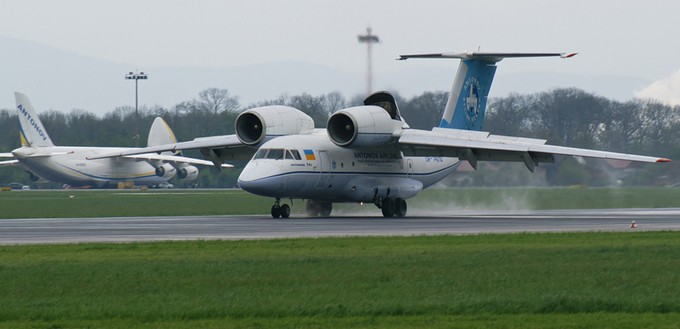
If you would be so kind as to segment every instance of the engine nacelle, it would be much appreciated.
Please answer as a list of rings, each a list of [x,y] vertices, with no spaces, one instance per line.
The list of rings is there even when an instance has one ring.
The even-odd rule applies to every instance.
[[[381,146],[388,143],[394,139],[393,134],[402,129],[402,121],[393,119],[387,111],[381,107],[368,105],[348,108],[334,113],[329,119],[327,125],[328,134],[332,142],[339,146],[356,148],[363,147],[372,147]]]
[[[171,165],[167,163],[161,165],[156,167],[155,172],[155,173],[158,177],[167,178],[172,178],[176,173],[176,169]]]
[[[177,176],[181,179],[188,181],[193,181],[197,179],[199,173],[199,169],[194,166],[188,165],[178,169],[177,174]]]
[[[314,129],[314,122],[312,118],[303,112],[291,107],[285,106],[265,106],[247,110],[238,115],[235,122],[236,135],[241,142],[247,145],[258,145],[273,137],[285,135],[299,134]]]

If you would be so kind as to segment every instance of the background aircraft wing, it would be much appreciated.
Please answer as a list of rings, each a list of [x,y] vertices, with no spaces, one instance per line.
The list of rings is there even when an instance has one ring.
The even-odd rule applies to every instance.
[[[545,144],[547,140],[528,138],[492,135],[487,132],[450,129],[435,128],[431,131],[412,129],[404,130],[398,140],[399,146],[406,156],[435,156],[456,157],[462,160],[467,160],[475,169],[478,161],[507,161],[524,162],[528,169],[533,171],[535,166],[542,162],[547,163],[554,162],[554,155],[564,155],[608,159],[624,160],[642,162],[667,162],[671,161],[665,158],[610,152]]]
[[[248,160],[253,156],[257,149],[244,144],[238,139],[236,135],[225,135],[221,136],[216,136],[197,138],[191,141],[153,146],[151,147],[130,149],[118,152],[104,154],[88,157],[88,159],[94,159],[109,158],[143,154],[148,153],[159,153],[168,151],[172,152],[186,150],[198,149],[213,164],[218,167],[225,161],[236,160]]]
[[[169,155],[152,153],[144,153],[146,154],[132,155],[126,155],[121,157],[150,161],[160,161],[168,163],[180,163],[202,165],[210,166],[215,164],[210,161],[182,156]],[[223,163],[219,165],[222,168],[230,168],[234,165]]]
[[[12,160],[0,161],[0,166],[11,165],[17,164],[18,162],[18,160],[14,159],[13,160],[14,156],[12,153],[0,153],[0,158],[12,158]]]

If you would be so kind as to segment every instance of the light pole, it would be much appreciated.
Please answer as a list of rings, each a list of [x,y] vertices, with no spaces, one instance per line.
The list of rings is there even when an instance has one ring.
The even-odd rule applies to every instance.
[[[373,34],[371,27],[368,27],[365,35],[358,35],[358,39],[359,43],[363,43],[367,44],[367,80],[366,91],[367,95],[370,95],[372,91],[372,45],[380,41],[378,36]]]
[[[139,146],[139,141],[140,137],[139,132],[139,125],[138,102],[138,80],[144,80],[148,79],[148,75],[143,72],[130,72],[125,75],[125,79],[130,80],[135,80],[135,131],[135,136],[133,137],[136,141],[136,146]]]

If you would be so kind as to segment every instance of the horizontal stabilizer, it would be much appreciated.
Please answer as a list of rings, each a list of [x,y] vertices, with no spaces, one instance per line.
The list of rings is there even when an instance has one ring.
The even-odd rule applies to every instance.
[[[576,55],[578,53],[513,53],[491,52],[463,52],[461,53],[436,53],[424,54],[400,55],[399,60],[406,60],[412,58],[441,58],[445,59],[449,58],[458,59],[473,59],[491,62],[498,62],[505,58],[514,58],[537,57],[551,57],[570,58]]]

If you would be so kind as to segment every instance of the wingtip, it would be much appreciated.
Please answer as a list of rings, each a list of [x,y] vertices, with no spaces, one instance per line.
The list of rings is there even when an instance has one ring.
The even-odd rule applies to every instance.
[[[575,56],[579,53],[573,52],[571,53],[564,53],[559,57],[566,59],[566,58],[570,58]]]
[[[667,158],[660,158],[655,162],[660,163],[665,163],[672,162],[672,160]]]

